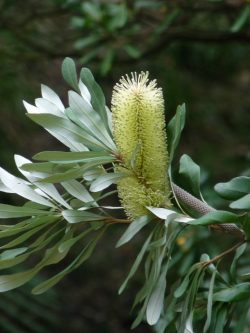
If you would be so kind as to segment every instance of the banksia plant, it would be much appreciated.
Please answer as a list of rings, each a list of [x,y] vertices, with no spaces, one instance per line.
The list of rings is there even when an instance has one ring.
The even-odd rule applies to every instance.
[[[132,73],[131,76],[122,77],[119,82],[114,87],[112,99],[113,131],[114,138],[117,145],[122,163],[118,170],[126,173],[129,175],[118,182],[118,190],[121,201],[127,213],[130,218],[135,218],[148,212],[145,206],[164,207],[170,207],[170,190],[167,173],[168,163],[167,142],[166,138],[164,112],[164,101],[161,88],[158,88],[155,80],[149,82],[148,73],[141,72],[140,74]]]
[[[35,294],[42,294],[89,259],[102,236],[113,226],[119,224],[127,227],[115,247],[126,245],[146,226],[141,238],[145,238],[131,268],[119,289],[119,295],[128,287],[135,273],[144,266],[144,278],[133,304],[133,308],[138,310],[132,327],[136,327],[144,320],[154,327],[156,333],[179,333],[192,332],[193,323],[199,333],[204,324],[203,333],[222,332],[224,324],[231,322],[231,313],[242,322],[248,310],[250,290],[249,273],[237,275],[237,260],[241,272],[247,272],[247,267],[238,259],[248,250],[245,258],[249,258],[250,222],[249,192],[250,176],[240,176],[226,183],[217,184],[215,189],[222,198],[231,200],[230,211],[217,211],[198,199],[202,197],[199,184],[200,178],[200,167],[187,155],[183,155],[180,160],[179,170],[171,174],[169,165],[173,160],[185,122],[185,105],[178,106],[176,114],[167,125],[168,147],[165,126],[163,95],[155,80],[149,82],[148,73],[133,74],[122,78],[114,87],[112,99],[112,113],[108,108],[101,88],[95,80],[90,70],[84,67],[78,77],[73,59],[65,58],[62,67],[63,77],[73,90],[68,91],[68,105],[64,105],[58,95],[48,86],[42,85],[41,90],[42,97],[35,100],[35,105],[24,102],[29,118],[44,128],[66,147],[66,151],[44,151],[33,156],[34,162],[18,155],[14,158],[21,177],[17,177],[0,167],[0,191],[19,195],[27,201],[21,206],[0,203],[0,219],[11,220],[0,224],[0,292],[5,292],[23,285],[48,266],[60,263],[59,270],[31,290]],[[199,234],[197,226],[209,226],[213,229],[229,232],[241,240],[211,259],[204,251],[202,244],[208,240],[210,235],[206,230]],[[217,263],[236,250],[236,254],[232,262],[229,275],[224,269],[221,273]],[[118,192],[109,189],[111,184],[117,184],[121,206],[106,205],[106,198]],[[193,195],[189,194],[179,186],[182,179]],[[119,217],[119,210],[125,211],[128,218]],[[172,206],[169,175],[174,198]],[[217,242],[211,251],[213,253],[221,244]],[[234,306],[236,301],[241,301],[241,306]],[[239,332],[238,327],[228,333]],[[16,224],[12,219],[20,219]]]

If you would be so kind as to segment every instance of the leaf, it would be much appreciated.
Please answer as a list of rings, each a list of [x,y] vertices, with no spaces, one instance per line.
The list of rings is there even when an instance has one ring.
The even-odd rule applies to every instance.
[[[65,269],[49,279],[41,283],[34,288],[33,287],[32,293],[37,295],[43,293],[60,281],[63,277],[78,267],[91,256],[92,253],[95,248],[97,243],[99,239],[103,234],[105,230],[103,228],[95,238],[88,243],[80,253]]]
[[[248,21],[250,17],[250,5],[248,4],[246,4],[244,8],[243,8],[241,12],[232,26],[230,30],[234,33],[239,32]]]
[[[0,270],[12,267],[24,262],[30,256],[29,252],[28,254],[19,255],[19,256],[9,259],[0,260]]]
[[[97,192],[101,191],[106,188],[110,186],[111,184],[115,183],[120,179],[125,177],[128,175],[125,173],[120,173],[116,172],[118,173],[107,173],[103,175],[98,176],[91,184],[90,189],[91,192]]]
[[[74,179],[81,178],[82,178],[83,175],[85,171],[86,171],[100,165],[100,161],[93,161],[95,162],[90,162],[80,167],[70,167],[68,171],[55,173],[54,174],[43,179],[41,179],[41,182],[46,183],[59,183]],[[109,163],[109,161],[102,161],[102,165],[103,164]]]
[[[62,65],[62,74],[64,79],[71,87],[77,91],[79,91],[78,85],[78,81],[77,76],[75,63],[74,62],[72,58],[66,57],[63,62]]]
[[[8,226],[8,228],[4,230],[1,230],[0,235],[0,239],[3,238],[15,235],[24,231],[26,231],[34,228],[42,224],[48,225],[53,222],[57,221],[59,216],[52,215],[48,215],[48,216],[37,216],[23,221],[12,226]],[[23,208],[27,208],[25,207],[20,207]],[[48,212],[45,213],[48,214]]]
[[[164,208],[152,207],[147,207],[147,209],[153,213],[156,216],[161,219],[165,220],[169,219],[173,219],[179,215],[178,213],[172,210]]]
[[[47,226],[46,224],[42,224],[42,225],[32,228],[32,229],[25,232],[23,234],[9,242],[8,243],[1,246],[0,249],[10,248],[18,245],[24,242],[34,235],[34,234],[38,232]]]
[[[177,107],[176,115],[174,116],[168,124],[167,128],[168,144],[169,156],[169,160],[170,164],[173,159],[175,152],[180,140],[181,133],[183,129],[185,124],[185,120],[186,110],[185,104],[182,104]]]
[[[67,222],[71,223],[88,222],[100,220],[104,220],[106,218],[103,216],[86,211],[80,210],[64,210],[63,212],[62,210],[62,215],[67,221]]]
[[[41,196],[28,185],[31,184],[19,178],[12,175],[6,171],[4,169],[0,168],[0,178],[4,184],[6,186],[11,189],[15,193],[27,199],[40,204],[51,207],[54,207],[54,204]]]
[[[242,177],[237,177],[227,182],[215,184],[215,191],[222,197],[229,200],[234,200],[238,199],[244,195],[242,194],[245,194],[250,193],[250,177],[244,176],[240,176]]]
[[[70,180],[66,182],[62,182],[61,184],[66,190],[66,191],[74,197],[85,203],[88,202],[95,202],[94,198],[93,198],[83,184],[75,180]],[[94,205],[96,205],[95,203]]]
[[[47,211],[32,209],[20,206],[16,206],[4,204],[0,204],[0,219],[10,218],[14,218],[31,216],[48,215],[48,213]]]
[[[184,294],[188,287],[189,286],[190,278],[194,271],[198,269],[200,267],[200,263],[197,263],[193,265],[189,270],[179,287],[175,290],[174,295],[175,298],[179,298]]]
[[[182,175],[187,185],[187,190],[191,192],[194,196],[199,197],[201,196],[200,189],[200,167],[187,155],[185,154],[181,156],[180,162],[179,173]]]
[[[151,221],[151,217],[147,215],[145,215],[137,218],[132,222],[126,230],[125,232],[119,240],[116,245],[116,247],[119,247],[125,244],[131,240],[143,227]]]
[[[57,106],[58,109],[63,112],[65,108],[61,101],[61,100],[57,94],[50,88],[47,86],[43,84],[41,84],[41,89],[42,97]]]
[[[212,315],[213,296],[213,295],[215,279],[217,273],[217,269],[216,271],[215,269],[212,275],[212,279],[211,277],[210,283],[208,295],[207,306],[207,318],[204,326],[203,333],[206,333],[208,330],[210,326]]]
[[[146,314],[147,321],[149,325],[155,325],[158,321],[162,311],[164,303],[164,299],[166,286],[166,279],[165,274],[162,274],[155,288],[150,297],[147,305]]]
[[[128,275],[124,281],[119,289],[119,292],[117,293],[121,294],[124,290],[126,287],[128,282],[135,273],[137,270],[142,260],[144,255],[147,250],[152,237],[152,233],[147,239],[142,247],[133,264],[130,270]]]
[[[189,224],[191,225],[200,226],[204,226],[213,224],[230,223],[237,223],[238,221],[238,217],[237,215],[230,212],[225,211],[221,211],[217,210],[209,213],[195,220],[190,221]]]
[[[67,240],[60,244],[59,249],[58,247],[59,252],[62,252],[69,251],[71,247],[75,245],[78,241],[85,237],[89,232],[93,231],[93,229],[91,227],[84,232],[82,232],[77,236]]]
[[[46,160],[47,161],[51,161],[55,163],[69,163],[88,162],[95,161],[100,159],[101,160],[107,158],[108,161],[112,161],[116,159],[115,158],[105,151],[97,151],[99,152],[93,151],[73,152],[51,151],[45,151],[37,154],[33,156],[34,159],[40,161]]]
[[[21,248],[17,248],[8,250],[2,252],[0,256],[0,260],[12,259],[16,257],[21,254],[22,254],[27,251],[28,248],[26,247],[19,247]]]
[[[75,150],[86,151],[86,147],[95,150],[99,150],[104,146],[92,136],[82,129],[81,129],[70,121],[54,115],[48,114],[29,114],[28,117],[46,129],[54,136],[57,138],[62,138],[59,140],[66,145],[69,140],[73,143],[77,143],[77,147],[83,147]]]
[[[245,243],[238,247],[235,253],[235,255],[230,268],[230,273],[231,281],[236,282],[237,274],[237,263],[239,259],[245,251],[247,246],[247,244]]]
[[[229,205],[231,209],[232,208],[235,209],[250,210],[250,194],[248,194],[239,199],[233,202]]]
[[[23,272],[7,275],[1,275],[0,278],[0,292],[4,292],[15,289],[16,288],[21,286],[26,283],[34,277],[38,271],[38,270],[36,267]]]
[[[101,88],[100,87],[96,82],[90,70],[84,67],[81,71],[80,76],[82,81],[87,87],[91,95],[91,103],[94,109],[95,110],[99,113],[106,127],[108,125],[106,109],[105,108],[106,103],[104,95]]]
[[[216,321],[214,331],[213,333],[224,333],[224,327],[227,321],[228,308],[226,307],[221,307],[223,308],[219,309],[218,314],[216,318]]]
[[[32,289],[32,294],[37,295],[39,295],[45,292],[49,289],[51,288],[61,280],[64,278],[67,273],[63,273],[63,271],[62,271],[49,279],[41,283]]]
[[[45,99],[41,98],[37,98],[36,100],[35,98],[35,103],[39,111],[39,113],[48,114],[50,114],[61,117],[66,118],[63,112],[58,109],[58,107],[49,101]]]
[[[91,105],[87,102],[79,95],[73,91],[69,91],[69,103],[70,107],[65,111],[69,119],[70,119],[90,134],[95,136],[95,138],[105,145],[111,149],[115,150],[115,145],[111,137],[107,131],[107,128],[100,115],[93,109]]]
[[[47,196],[63,206],[69,209],[70,209],[70,207],[68,203],[64,200],[54,185],[50,184],[44,184],[39,182],[39,178],[29,172],[26,171],[21,168],[25,164],[30,163],[32,164],[29,160],[21,156],[17,155],[15,155],[15,161],[18,168],[21,173]],[[38,175],[42,177],[47,176],[47,174]]]
[[[249,299],[250,295],[250,283],[246,282],[247,283],[243,283],[235,285],[234,286],[229,288],[223,289],[215,293],[214,294],[213,299],[214,301],[225,302],[232,302],[241,301],[247,299]]]

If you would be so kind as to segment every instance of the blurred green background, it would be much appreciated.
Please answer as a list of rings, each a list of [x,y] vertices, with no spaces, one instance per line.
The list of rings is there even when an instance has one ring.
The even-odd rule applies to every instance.
[[[179,156],[186,152],[203,168],[203,189],[208,200],[218,206],[223,205],[211,190],[217,181],[225,181],[242,173],[249,173],[250,149],[249,125],[250,121],[250,2],[246,0],[170,0],[166,1],[154,0],[102,0],[89,1],[71,0],[28,0],[24,1],[0,0],[0,99],[1,111],[0,140],[0,165],[14,173],[13,153],[17,153],[29,158],[38,151],[60,149],[60,145],[44,131],[26,119],[22,99],[32,103],[35,98],[40,96],[40,82],[48,85],[62,96],[63,101],[67,104],[67,88],[61,77],[60,68],[63,57],[70,56],[81,66],[89,67],[104,90],[109,105],[113,86],[121,76],[132,71],[149,70],[151,78],[156,78],[165,95],[167,121],[172,117],[178,104],[186,102],[188,112],[186,125],[179,150]],[[89,263],[68,278],[44,296],[29,296],[29,287],[3,295],[1,301],[0,332],[27,332],[118,333],[127,332],[133,319],[130,309],[140,277],[126,294],[118,297],[117,290],[132,261],[137,245],[114,251],[114,244],[123,230],[119,229],[108,235]],[[0,194],[1,202],[14,202],[15,198]],[[135,332],[153,332],[148,326],[140,326]]]

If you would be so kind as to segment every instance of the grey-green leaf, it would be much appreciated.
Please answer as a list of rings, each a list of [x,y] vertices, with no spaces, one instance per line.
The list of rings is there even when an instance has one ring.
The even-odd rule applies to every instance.
[[[247,299],[249,299],[250,295],[250,283],[246,282],[247,283],[243,283],[235,285],[230,288],[223,289],[215,293],[214,294],[213,299],[214,301],[225,302],[232,302],[241,301]]]
[[[0,204],[0,219],[3,218],[14,218],[31,216],[48,215],[48,213],[47,211],[32,209],[20,206],[16,206],[4,204]]]
[[[155,325],[158,321],[160,317],[163,308],[166,285],[166,279],[164,273],[159,279],[159,280],[153,292],[150,297],[147,305],[146,314],[147,321],[149,325]]]
[[[207,214],[195,220],[190,221],[189,224],[198,226],[199,224],[200,226],[202,225],[204,226],[213,224],[230,223],[237,223],[238,221],[238,217],[237,215],[227,211],[221,211],[217,210],[219,211],[214,211]]]
[[[74,89],[77,91],[79,91],[77,75],[76,71],[76,67],[74,62],[72,58],[66,57],[68,58],[65,58],[62,64],[62,73],[63,77],[68,84]]]
[[[119,240],[116,245],[116,247],[119,247],[125,244],[131,240],[144,226],[150,222],[151,218],[150,216],[146,215],[136,218],[133,222],[132,222],[126,230],[125,232]]]
[[[185,119],[186,109],[185,104],[182,104],[177,107],[176,115],[172,118],[167,127],[168,140],[169,152],[169,157],[170,163],[173,159],[173,157],[176,149],[180,140],[182,130],[183,130],[185,123]]]
[[[127,176],[128,175],[124,173],[120,173],[116,172],[118,173],[107,173],[96,178],[92,183],[90,187],[90,191],[93,192],[97,192],[101,191],[106,188],[110,186],[111,184],[116,183],[120,179]]]
[[[103,216],[83,210],[65,210],[61,212],[63,216],[69,223],[89,222],[93,221],[104,220],[105,218]]]
[[[201,196],[200,191],[200,167],[187,155],[185,154],[181,156],[180,162],[179,173],[183,176],[184,180],[187,185],[187,190],[197,197]]]

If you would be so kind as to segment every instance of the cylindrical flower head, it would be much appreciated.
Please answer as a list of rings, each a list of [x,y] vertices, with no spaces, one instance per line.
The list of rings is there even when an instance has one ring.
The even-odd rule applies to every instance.
[[[148,72],[142,72],[138,75],[132,72],[131,76],[122,77],[120,81],[115,85],[112,98],[113,128],[114,138],[124,165],[118,168],[127,169],[129,176],[121,180],[118,184],[118,192],[125,209],[129,217],[133,218],[147,213],[145,206],[170,207],[170,192],[167,171],[168,160],[164,113],[164,102],[161,88],[157,88],[155,80],[149,81],[148,76]]]

